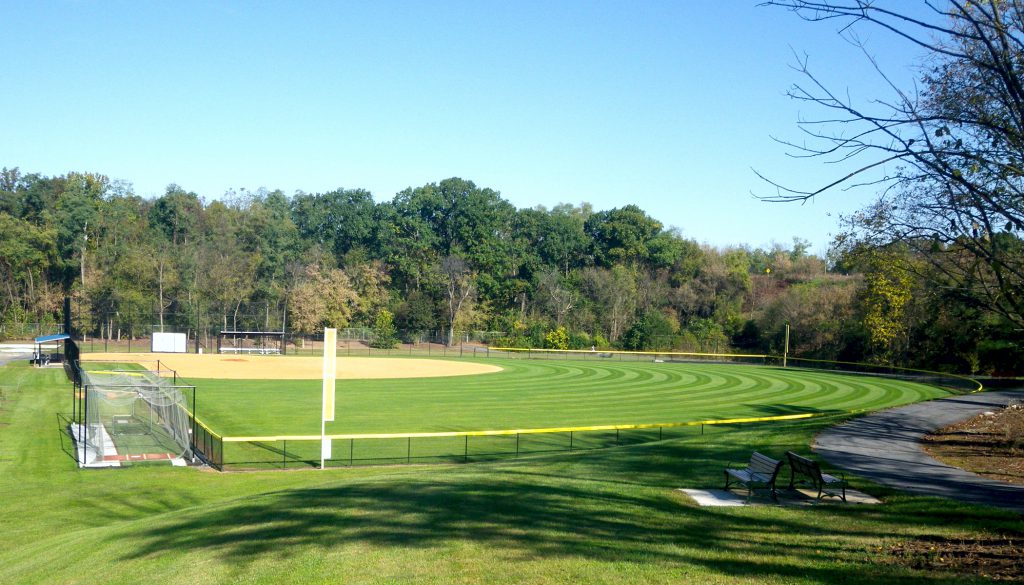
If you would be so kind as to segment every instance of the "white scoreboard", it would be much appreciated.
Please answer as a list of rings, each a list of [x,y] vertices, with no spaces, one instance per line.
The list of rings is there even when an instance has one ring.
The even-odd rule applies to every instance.
[[[151,351],[163,353],[186,353],[187,341],[186,333],[162,333],[154,332],[152,338]]]

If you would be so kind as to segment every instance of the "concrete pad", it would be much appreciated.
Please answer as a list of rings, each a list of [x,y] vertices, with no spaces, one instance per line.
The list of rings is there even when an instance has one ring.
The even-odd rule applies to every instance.
[[[849,503],[860,504],[866,504],[873,505],[882,504],[882,501],[868,494],[854,490],[847,489],[847,500]]]
[[[754,505],[771,505],[787,507],[808,506],[823,504],[858,505],[864,504],[871,505],[882,504],[880,500],[857,490],[848,489],[846,493],[847,499],[845,503],[838,498],[830,498],[816,499],[817,492],[807,489],[796,489],[792,490],[784,489],[777,491],[778,501],[774,501],[765,493],[758,492],[747,504],[745,493],[714,489],[705,490],[695,489],[680,489],[676,490],[685,493],[703,507],[741,506]]]
[[[848,504],[852,505],[859,504],[877,505],[882,503],[880,500],[857,490],[846,489],[846,502],[837,497],[825,497],[820,500],[817,497],[817,491],[809,488],[798,488],[791,490],[787,489],[779,491],[779,500],[781,505],[788,506],[811,505],[834,503],[843,505]]]
[[[691,489],[678,489],[692,498],[702,507],[715,506],[742,506],[746,505],[745,497],[739,495],[729,491],[716,489],[707,490]]]

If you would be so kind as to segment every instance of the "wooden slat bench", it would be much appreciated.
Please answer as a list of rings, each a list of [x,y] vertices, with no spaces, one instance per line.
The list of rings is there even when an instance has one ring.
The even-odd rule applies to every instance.
[[[776,479],[782,465],[782,461],[773,459],[754,450],[746,467],[741,469],[737,468],[728,468],[724,469],[725,477],[725,490],[729,490],[730,484],[734,483],[748,489],[747,500],[749,502],[755,488],[769,489],[773,500],[777,500],[776,487]]]
[[[818,462],[799,455],[791,451],[787,451],[786,454],[790,468],[790,480],[789,489],[793,489],[796,482],[808,484],[817,489],[817,500],[827,496],[841,498],[842,502],[846,502],[846,491],[847,483],[844,476],[838,477],[823,473]]]

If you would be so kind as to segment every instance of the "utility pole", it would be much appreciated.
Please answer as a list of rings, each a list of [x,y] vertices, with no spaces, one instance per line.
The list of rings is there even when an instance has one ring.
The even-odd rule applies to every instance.
[[[787,362],[789,349],[790,331],[790,324],[787,322],[785,326],[785,337],[783,359],[783,368],[787,367]]]

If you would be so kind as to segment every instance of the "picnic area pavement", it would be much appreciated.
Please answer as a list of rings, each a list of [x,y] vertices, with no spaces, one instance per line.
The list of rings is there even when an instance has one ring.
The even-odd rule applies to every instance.
[[[811,449],[832,465],[879,484],[918,494],[943,497],[970,503],[988,505],[1024,513],[1024,486],[992,480],[939,462],[924,452],[921,442],[924,435],[939,428],[966,420],[984,412],[1001,409],[1014,400],[1024,401],[1024,389],[975,393],[924,402],[873,413],[826,430],[817,437]]]

